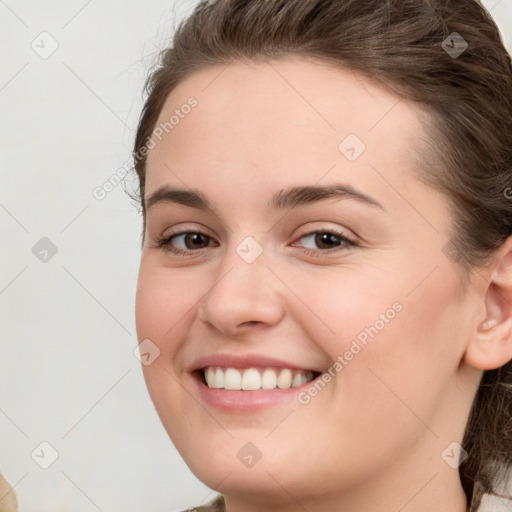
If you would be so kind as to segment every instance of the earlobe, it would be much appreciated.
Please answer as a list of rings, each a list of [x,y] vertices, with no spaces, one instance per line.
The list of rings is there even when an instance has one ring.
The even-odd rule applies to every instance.
[[[468,346],[464,355],[464,362],[469,365],[482,370],[490,370],[500,368],[512,360],[512,318],[508,317],[505,321],[499,323],[494,319],[486,320],[480,324],[477,331]]]
[[[493,318],[494,319],[487,320],[483,322],[482,323],[479,328],[479,330],[484,331],[486,331],[497,325],[497,320]]]

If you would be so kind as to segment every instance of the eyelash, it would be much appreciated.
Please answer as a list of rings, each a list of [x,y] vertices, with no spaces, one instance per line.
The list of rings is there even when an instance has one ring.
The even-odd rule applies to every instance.
[[[303,248],[308,252],[316,254],[316,253],[329,254],[348,250],[352,247],[357,247],[358,245],[355,241],[347,237],[342,233],[334,229],[326,230],[311,231],[300,236],[299,239],[316,234],[329,234],[336,235],[345,246],[329,249],[317,249]],[[200,231],[181,231],[183,232],[174,233],[168,236],[160,238],[156,240],[156,247],[161,248],[169,252],[178,256],[191,256],[201,250],[188,250],[186,251],[172,247],[171,243],[172,239],[178,236],[190,234],[199,234],[210,239],[212,238]]]

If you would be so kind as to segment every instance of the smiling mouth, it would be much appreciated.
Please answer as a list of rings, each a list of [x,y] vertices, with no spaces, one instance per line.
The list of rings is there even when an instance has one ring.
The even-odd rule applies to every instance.
[[[322,374],[316,371],[290,369],[286,368],[261,368],[257,367],[241,369],[229,367],[209,366],[194,372],[200,379],[204,385],[211,389],[222,389],[236,391],[252,391],[256,390],[269,391],[276,389],[288,389],[301,386],[314,380]]]

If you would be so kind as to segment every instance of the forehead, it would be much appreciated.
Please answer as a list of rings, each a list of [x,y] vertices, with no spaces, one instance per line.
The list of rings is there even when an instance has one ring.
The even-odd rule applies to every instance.
[[[175,176],[185,174],[191,185],[202,183],[207,188],[226,181],[243,186],[254,182],[273,189],[293,183],[318,182],[325,174],[330,179],[344,178],[368,189],[376,188],[376,171],[409,174],[416,160],[416,149],[424,135],[420,119],[425,113],[419,106],[398,96],[385,84],[369,79],[355,71],[297,57],[263,62],[240,62],[209,67],[195,72],[179,84],[168,96],[155,127],[161,127],[158,138],[153,134],[155,145],[148,154],[146,188],[149,193],[165,182],[179,183]]]

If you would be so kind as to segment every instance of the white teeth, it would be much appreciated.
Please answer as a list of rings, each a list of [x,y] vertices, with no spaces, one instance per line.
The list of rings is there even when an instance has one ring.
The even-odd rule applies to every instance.
[[[257,390],[261,388],[261,377],[259,373],[256,369],[252,368],[245,371],[243,375],[241,385],[241,389],[248,390]]]
[[[224,374],[224,388],[228,390],[238,390],[242,389],[242,384],[241,386],[242,378],[240,372],[233,368],[227,368]]]
[[[286,389],[290,388],[292,383],[292,379],[291,370],[287,369],[283,369],[285,370],[282,370],[278,378],[277,379],[277,386],[281,389]]]
[[[257,368],[252,368],[241,370],[233,368],[207,367],[204,371],[205,380],[209,388],[213,388],[231,390],[271,390],[276,388],[285,389],[300,386],[313,379],[313,373],[288,369],[276,370],[268,368],[261,373]]]
[[[211,367],[207,367],[205,374],[205,378],[211,388],[217,387],[216,384],[217,380],[216,375],[216,369]]]
[[[277,382],[276,372],[270,369],[268,369],[263,372],[261,386],[264,389],[275,389]]]
[[[295,387],[299,386],[303,384],[302,375],[299,373],[297,373],[294,378],[292,382],[291,387]]]

